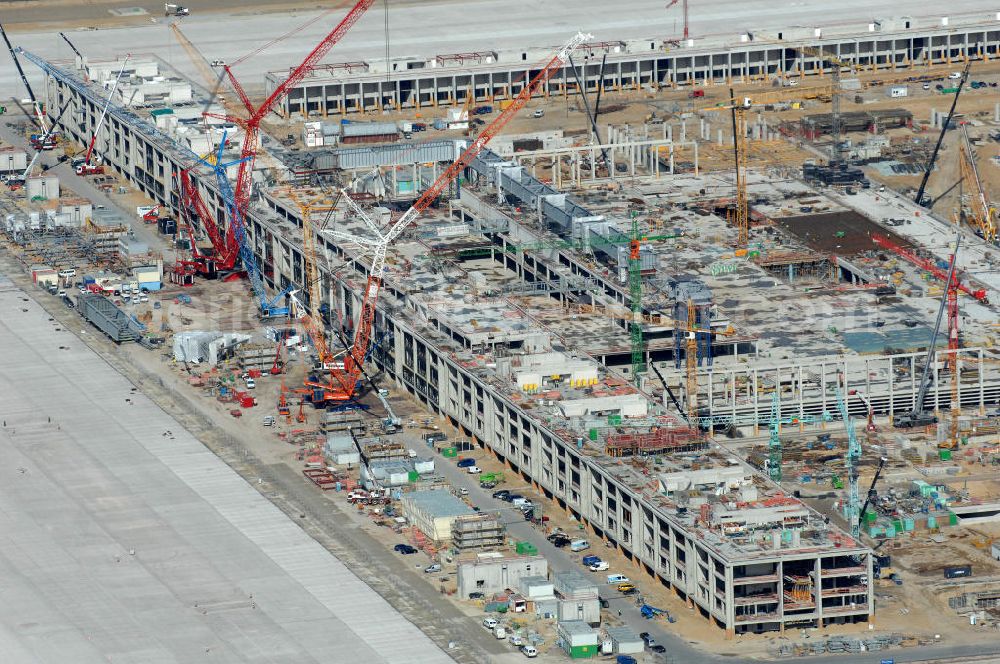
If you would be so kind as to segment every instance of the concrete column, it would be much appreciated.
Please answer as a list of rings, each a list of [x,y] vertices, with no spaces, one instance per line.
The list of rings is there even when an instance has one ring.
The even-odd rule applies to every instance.
[[[724,136],[723,131],[724,130],[720,129],[718,131],[718,135],[717,142],[720,147],[724,144]]]
[[[996,122],[1000,122],[1000,103],[996,103],[994,109],[994,121]]]
[[[673,129],[672,125],[667,125],[665,122],[664,126],[665,136],[665,140],[672,141],[673,139]]]
[[[685,142],[686,138],[686,120],[682,120],[681,122],[680,129],[680,140]]]

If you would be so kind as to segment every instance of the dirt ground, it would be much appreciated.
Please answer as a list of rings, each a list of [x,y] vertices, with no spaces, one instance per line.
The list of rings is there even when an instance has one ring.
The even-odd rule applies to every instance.
[[[877,225],[859,213],[852,211],[844,211],[800,216],[779,217],[776,222],[786,230],[800,239],[811,248],[821,253],[848,256],[870,251],[872,246],[869,238],[872,232],[879,232],[903,247],[912,247],[911,243],[896,234]],[[843,232],[845,237],[837,237],[837,232]]]

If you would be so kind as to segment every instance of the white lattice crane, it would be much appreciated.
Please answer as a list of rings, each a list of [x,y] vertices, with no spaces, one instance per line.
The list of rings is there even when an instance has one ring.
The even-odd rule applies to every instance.
[[[464,151],[399,219],[383,229],[347,196],[348,201],[354,211],[367,227],[369,235],[362,236],[335,230],[326,230],[326,234],[339,240],[357,244],[371,251],[371,264],[358,323],[352,345],[345,357],[343,369],[334,366],[329,372],[331,380],[307,380],[306,385],[312,389],[314,403],[349,400],[354,397],[363,365],[370,347],[376,307],[383,280],[387,251],[392,244],[416,218],[434,203],[448,187],[486,146],[527,103],[543,84],[568,61],[570,54],[581,44],[593,38],[591,34],[577,33],[547,62],[521,90],[511,103],[490,125],[486,126]]]

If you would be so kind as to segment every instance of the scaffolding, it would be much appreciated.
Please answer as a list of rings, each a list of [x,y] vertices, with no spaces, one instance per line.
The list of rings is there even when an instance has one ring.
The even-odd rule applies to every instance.
[[[669,429],[661,428],[646,432],[639,432],[616,434],[609,435],[606,440],[605,447],[607,454],[612,457],[639,456],[645,456],[668,453],[694,451],[703,449],[708,445],[695,429]]]
[[[497,514],[476,514],[457,517],[452,526],[452,544],[454,548],[463,551],[467,550],[498,547],[503,545],[505,532],[503,524]]]

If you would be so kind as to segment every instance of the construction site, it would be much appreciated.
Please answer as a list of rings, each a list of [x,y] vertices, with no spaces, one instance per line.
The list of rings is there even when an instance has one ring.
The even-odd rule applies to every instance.
[[[33,515],[12,527],[24,542],[4,565],[38,620],[27,628],[13,599],[0,649],[28,661],[151,659],[140,635],[167,625],[154,655],[187,662],[215,652],[231,661],[502,662],[602,658],[617,664],[744,661],[996,661],[1000,654],[1000,215],[990,193],[1000,191],[1000,15],[961,4],[948,16],[922,4],[906,16],[829,23],[818,6],[793,8],[794,17],[757,19],[751,5],[715,18],[682,0],[642,7],[618,29],[588,0],[576,9],[534,9],[545,29],[523,38],[510,18],[463,33],[450,5],[374,2],[236,15],[222,0],[217,7],[132,8],[51,26],[31,12],[0,27],[12,64],[0,124],[0,298],[10,311],[0,337],[17,357],[0,404],[0,437],[12,458],[0,511]],[[81,520],[64,545],[45,534],[45,495]],[[205,33],[222,16],[259,36],[222,48]],[[103,613],[58,608],[96,590],[107,602]],[[468,20],[496,19],[505,2],[474,0]],[[53,579],[40,579],[31,560],[70,560]],[[123,573],[150,604],[136,613]]]

